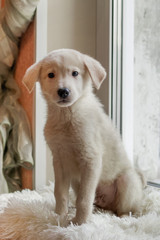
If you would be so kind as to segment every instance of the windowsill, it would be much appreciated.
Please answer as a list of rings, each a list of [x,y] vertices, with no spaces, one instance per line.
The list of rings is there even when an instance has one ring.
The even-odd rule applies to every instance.
[[[160,188],[160,179],[157,179],[153,180],[147,181],[147,185],[155,187]]]

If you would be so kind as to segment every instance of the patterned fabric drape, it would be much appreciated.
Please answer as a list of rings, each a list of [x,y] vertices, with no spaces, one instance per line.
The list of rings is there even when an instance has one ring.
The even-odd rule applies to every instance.
[[[6,0],[4,9],[0,11],[0,193],[9,192],[21,189],[21,180],[19,168],[22,166],[28,168],[33,168],[32,148],[32,144],[31,140],[29,124],[25,113],[18,101],[20,94],[18,87],[14,80],[13,76],[14,68],[14,63],[18,54],[18,45],[20,38],[27,28],[34,14],[37,5],[40,0]]]

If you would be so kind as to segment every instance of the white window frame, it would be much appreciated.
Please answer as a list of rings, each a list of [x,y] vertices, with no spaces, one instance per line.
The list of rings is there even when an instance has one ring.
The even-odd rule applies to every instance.
[[[113,121],[117,128],[120,132],[125,146],[126,151],[131,162],[133,163],[133,112],[134,76],[134,0],[110,0],[110,63],[110,69],[109,84],[110,88],[109,99],[109,113]]]
[[[133,164],[134,159],[134,155],[133,153],[134,149],[133,145],[134,145],[134,95],[134,0],[123,0],[123,68],[122,72],[123,76],[122,99],[122,137],[129,157]]]
[[[33,122],[34,130],[34,158],[35,162],[34,179],[34,188],[37,189],[42,186],[46,184],[46,166],[47,152],[47,148],[43,133],[43,131],[45,123],[46,107],[44,99],[43,100],[42,95],[39,83],[37,82],[35,87],[34,94],[34,124]],[[43,58],[47,53],[47,1],[45,0],[41,0],[38,5],[36,13],[36,62],[37,62]]]

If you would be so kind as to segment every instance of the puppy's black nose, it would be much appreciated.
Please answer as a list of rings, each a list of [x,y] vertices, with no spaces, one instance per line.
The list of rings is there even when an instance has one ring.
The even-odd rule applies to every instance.
[[[60,88],[58,91],[58,95],[62,98],[64,99],[67,98],[70,92],[71,91],[67,88]]]

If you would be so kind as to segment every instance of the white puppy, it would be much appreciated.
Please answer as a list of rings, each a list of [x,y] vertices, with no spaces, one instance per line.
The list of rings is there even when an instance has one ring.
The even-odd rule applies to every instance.
[[[67,49],[60,49],[52,52],[39,62],[31,66],[27,71],[24,77],[23,81],[29,91],[32,91],[35,81],[39,81],[42,89],[43,94],[47,102],[48,110],[47,120],[44,131],[46,140],[53,154],[53,162],[55,174],[55,186],[56,212],[61,215],[68,213],[68,196],[70,184],[77,195],[76,205],[77,211],[73,222],[79,224],[85,223],[89,218],[92,212],[93,203],[100,207],[114,212],[119,215],[137,211],[139,208],[142,196],[143,181],[141,176],[132,166],[126,155],[120,138],[113,127],[108,117],[104,112],[101,104],[93,92],[93,86],[98,89],[105,78],[106,74],[104,69],[99,62],[88,56],[80,53],[78,51]]]

